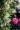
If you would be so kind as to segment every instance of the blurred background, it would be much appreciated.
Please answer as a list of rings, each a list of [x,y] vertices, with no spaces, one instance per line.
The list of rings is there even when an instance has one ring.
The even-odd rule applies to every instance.
[[[10,26],[11,24],[10,23],[12,17],[13,19],[13,10],[15,10],[17,5],[19,4],[18,1],[19,0],[0,0],[0,30],[10,30]]]

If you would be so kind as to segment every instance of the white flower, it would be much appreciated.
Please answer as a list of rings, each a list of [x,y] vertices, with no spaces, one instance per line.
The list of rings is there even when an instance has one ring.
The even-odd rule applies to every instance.
[[[3,19],[6,19],[11,16],[10,15],[8,12]]]
[[[11,15],[8,13],[7,12],[6,17],[9,17]]]
[[[20,3],[20,0],[19,1]]]
[[[20,4],[19,4],[16,6],[18,10],[19,8],[20,10]]]
[[[13,0],[10,1],[13,2]]]
[[[5,4],[6,7],[4,8],[8,10],[10,7],[10,5],[8,4],[6,6]]]
[[[12,1],[13,3],[13,0],[10,0],[9,3],[10,5]]]
[[[1,28],[3,28],[3,26],[5,25],[1,24]]]
[[[9,6],[11,5],[7,4],[7,10],[11,7]]]
[[[10,6],[6,1],[5,3],[5,4],[7,11],[10,7]]]
[[[7,5],[7,2],[5,2],[5,5]]]

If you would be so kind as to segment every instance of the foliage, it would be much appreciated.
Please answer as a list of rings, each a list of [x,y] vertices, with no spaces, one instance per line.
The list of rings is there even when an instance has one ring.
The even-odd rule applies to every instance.
[[[8,17],[12,17],[9,15],[12,15],[12,8],[15,8],[15,3],[13,1],[15,0],[1,0],[2,4],[1,9],[2,9],[1,20],[1,30],[10,30],[10,23],[11,19]],[[11,6],[10,7],[10,5],[11,5]]]

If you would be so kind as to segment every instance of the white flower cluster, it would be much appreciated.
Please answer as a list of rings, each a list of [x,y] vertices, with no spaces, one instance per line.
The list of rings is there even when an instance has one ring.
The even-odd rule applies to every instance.
[[[11,7],[9,6],[11,5],[7,4],[7,10]]]
[[[18,9],[20,9],[20,5],[19,4],[15,7]]]
[[[9,12],[8,14],[7,12],[3,19],[8,19],[10,16]]]
[[[5,1],[7,2],[4,3],[7,9],[7,11],[10,7],[9,3],[10,4],[15,0],[9,0],[9,2]]]
[[[10,1],[13,2],[13,0]]]
[[[8,12],[5,16],[5,17],[9,17],[10,15]]]
[[[6,1],[5,3],[5,7],[6,5],[7,11],[10,7],[10,6]]]
[[[19,0],[19,4],[20,2],[20,0]]]
[[[15,0],[9,0],[9,4],[10,4]]]
[[[14,0],[17,1],[19,4],[20,2],[20,0]]]

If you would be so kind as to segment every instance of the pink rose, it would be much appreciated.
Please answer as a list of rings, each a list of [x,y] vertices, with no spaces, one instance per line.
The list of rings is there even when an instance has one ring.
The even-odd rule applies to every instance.
[[[15,25],[16,24],[18,23],[18,19],[17,18],[13,18],[12,21]]]

